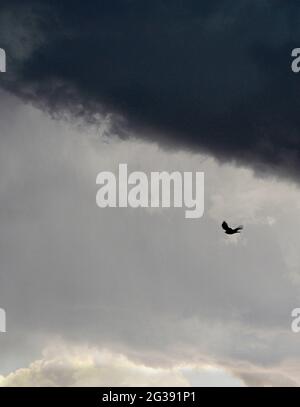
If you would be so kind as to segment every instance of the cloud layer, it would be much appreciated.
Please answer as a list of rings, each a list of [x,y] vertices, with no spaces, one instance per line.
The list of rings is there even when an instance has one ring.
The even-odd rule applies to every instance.
[[[99,351],[95,348],[72,346],[60,343],[47,348],[43,353],[42,358],[31,363],[29,367],[17,370],[17,371],[6,376],[0,376],[0,386],[11,387],[29,387],[78,386],[150,386],[188,386],[189,383],[180,370],[162,369],[155,369],[140,365],[135,364],[122,355],[118,354],[114,354],[106,350]]]
[[[2,94],[0,130],[0,185],[1,207],[0,251],[1,265],[0,304],[7,312],[7,334],[0,336],[1,372],[3,376],[44,358],[40,355],[51,339],[58,336],[79,346],[87,345],[123,355],[136,365],[144,364],[150,368],[170,369],[185,365],[222,367],[248,383],[270,384],[270,376],[275,383],[299,382],[299,372],[294,366],[300,358],[298,336],[291,332],[291,310],[299,305],[299,252],[298,247],[300,190],[294,185],[271,178],[257,179],[250,170],[217,163],[214,159],[198,154],[162,151],[157,145],[135,140],[127,141],[113,140],[108,143],[98,137],[97,127],[81,128],[65,122],[52,120],[37,110],[21,104],[6,94]],[[96,205],[96,176],[100,170],[117,171],[120,162],[127,162],[129,170],[205,171],[205,216],[196,222],[185,219],[183,210],[99,209]],[[224,218],[231,223],[244,223],[245,231],[237,240],[227,239],[219,225]]]
[[[231,0],[201,1],[152,1],[146,4],[136,0],[103,2],[59,1],[45,2],[34,0],[25,3],[15,0],[2,3],[0,10],[2,37],[2,44],[7,50],[9,58],[9,74],[1,81],[3,86],[50,111],[62,114],[66,112],[82,116],[87,120],[97,120],[97,115],[107,112],[115,114],[116,131],[122,136],[129,136],[133,127],[140,137],[158,140],[161,144],[211,152],[218,158],[250,164],[258,170],[268,170],[297,178],[300,160],[299,127],[299,77],[291,72],[291,50],[299,45],[300,4],[296,1],[263,0],[255,2],[248,0],[237,3]]]

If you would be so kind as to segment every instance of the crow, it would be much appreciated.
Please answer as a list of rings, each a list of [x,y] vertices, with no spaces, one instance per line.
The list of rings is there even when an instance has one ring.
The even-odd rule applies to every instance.
[[[225,233],[230,235],[238,233],[240,233],[240,230],[244,229],[242,225],[237,227],[237,228],[234,229],[230,228],[226,222],[227,221],[223,221],[222,226],[223,230],[224,228]]]

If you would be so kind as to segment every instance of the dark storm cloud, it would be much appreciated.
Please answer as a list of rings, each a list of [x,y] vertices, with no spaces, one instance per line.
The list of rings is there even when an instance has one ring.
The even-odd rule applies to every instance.
[[[18,58],[18,52],[11,45],[16,39],[12,38],[4,43],[10,53],[10,65],[15,75],[1,80],[6,88],[53,111],[67,111],[90,118],[99,111],[112,111],[126,118],[130,127],[145,137],[154,137],[163,144],[207,151],[220,158],[254,165],[258,169],[267,168],[296,176],[300,165],[300,138],[298,132],[300,121],[300,77],[291,71],[291,50],[300,45],[300,3],[295,1],[284,2],[275,0],[244,1],[163,1],[115,0],[111,1],[51,1],[11,2],[0,7],[3,17],[10,11],[10,26],[21,24],[28,37],[30,33],[34,45],[24,58]]]

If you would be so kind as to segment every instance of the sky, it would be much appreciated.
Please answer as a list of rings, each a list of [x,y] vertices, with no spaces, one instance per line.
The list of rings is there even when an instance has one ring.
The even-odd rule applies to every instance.
[[[7,72],[0,75],[0,266],[0,306],[7,312],[7,333],[0,335],[0,386],[111,386],[115,385],[232,386],[300,386],[300,336],[291,330],[291,311],[300,306],[300,258],[298,246],[300,195],[298,180],[299,155],[297,77],[290,69],[290,50],[297,45],[299,5],[292,0],[287,6],[276,1],[206,2],[154,1],[150,4],[121,0],[112,2],[71,2],[3,1],[0,7],[0,46],[7,51]],[[96,176],[101,171],[117,171],[119,163],[127,163],[130,171],[203,171],[205,175],[205,212],[201,219],[185,219],[184,209],[100,208],[96,205]],[[244,231],[238,236],[226,236],[220,226],[224,219],[233,225],[244,224]]]

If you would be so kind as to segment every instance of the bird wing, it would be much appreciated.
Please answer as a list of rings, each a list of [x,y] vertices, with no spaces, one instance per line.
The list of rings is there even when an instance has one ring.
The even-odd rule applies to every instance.
[[[237,228],[233,229],[234,234],[235,233],[239,233],[241,229],[242,231],[243,227],[242,225],[238,226]]]
[[[230,230],[230,229],[227,223],[225,222],[227,221],[223,221],[222,226],[222,228],[226,231]]]

